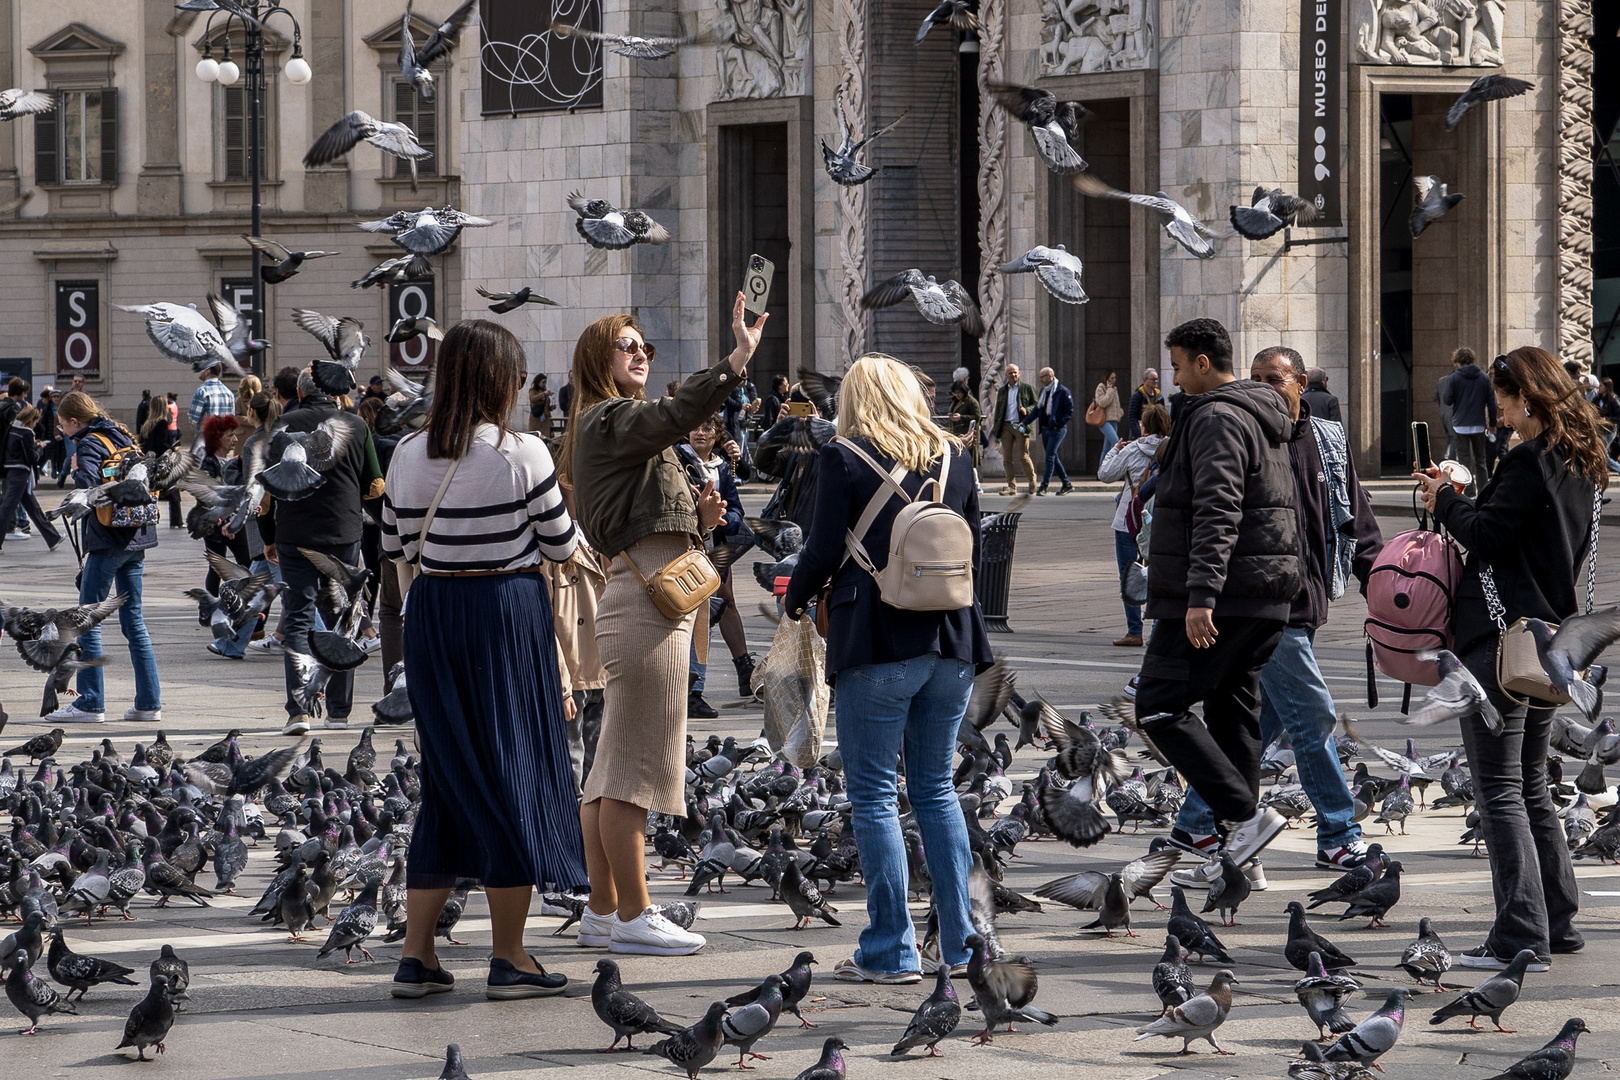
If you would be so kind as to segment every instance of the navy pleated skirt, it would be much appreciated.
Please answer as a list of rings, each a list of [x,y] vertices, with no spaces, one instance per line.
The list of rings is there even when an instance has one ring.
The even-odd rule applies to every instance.
[[[474,878],[494,888],[548,884],[567,890],[588,884],[564,718],[551,606],[541,574],[524,573],[478,577],[419,576],[411,586],[405,610],[403,647],[408,694],[415,716],[423,768],[423,799],[414,825],[406,881],[410,888],[448,888],[458,878]]]

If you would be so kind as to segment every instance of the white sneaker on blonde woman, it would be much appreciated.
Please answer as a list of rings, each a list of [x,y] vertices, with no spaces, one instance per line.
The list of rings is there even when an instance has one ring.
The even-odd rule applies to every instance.
[[[601,915],[594,912],[587,905],[579,921],[579,926],[576,942],[578,946],[589,948],[611,948],[614,925],[617,919],[617,914]]]
[[[705,937],[682,929],[664,917],[657,906],[649,906],[635,920],[625,921],[614,914],[610,935],[609,950],[614,953],[666,956],[681,956],[693,954],[706,945]]]

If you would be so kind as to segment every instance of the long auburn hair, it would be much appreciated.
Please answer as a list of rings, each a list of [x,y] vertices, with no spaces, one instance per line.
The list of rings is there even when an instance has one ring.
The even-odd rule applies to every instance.
[[[507,419],[515,406],[528,368],[524,350],[514,335],[502,326],[484,318],[459,321],[446,334],[438,350],[435,371],[434,398],[425,423],[429,459],[460,458],[469,450],[478,426],[487,423],[496,426],[501,440],[509,433]]]
[[[1491,365],[1490,377],[1495,390],[1522,398],[1531,415],[1543,423],[1543,434],[1549,449],[1557,449],[1563,456],[1570,473],[1588,480],[1600,490],[1606,489],[1609,477],[1603,435],[1612,427],[1601,418],[1594,405],[1586,400],[1578,385],[1554,356],[1539,347],[1524,346],[1496,358]]]
[[[846,438],[867,438],[880,452],[918,473],[924,473],[952,447],[961,444],[933,423],[926,394],[917,371],[893,357],[882,353],[869,353],[856,360],[846,372],[839,394],[837,414],[837,434]]]
[[[645,337],[645,333],[633,315],[622,313],[599,318],[586,327],[576,342],[570,375],[573,390],[561,452],[557,461],[557,471],[564,480],[571,480],[571,459],[579,427],[578,418],[592,407],[605,401],[624,396],[613,379],[612,364],[615,343],[625,329],[633,329]],[[647,343],[647,354],[650,363],[656,349]],[[642,400],[646,395],[643,390],[636,393],[635,400]]]

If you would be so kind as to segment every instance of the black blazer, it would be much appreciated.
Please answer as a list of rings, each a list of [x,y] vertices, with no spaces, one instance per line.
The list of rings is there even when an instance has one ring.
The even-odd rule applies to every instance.
[[[1458,653],[1499,632],[1488,616],[1479,576],[1480,561],[1490,565],[1508,624],[1523,616],[1555,623],[1584,609],[1588,546],[1590,541],[1594,484],[1570,473],[1562,456],[1539,438],[1518,445],[1506,454],[1474,503],[1445,486],[1436,501],[1436,518],[1469,552],[1459,587],[1454,630]]]
[[[848,449],[833,441],[820,450],[814,519],[785,594],[786,611],[800,614],[831,579],[826,670],[830,675],[854,666],[897,662],[933,653],[970,662],[979,670],[993,662],[987,631],[977,599],[971,607],[951,612],[902,611],[882,603],[875,579],[853,560],[845,561],[844,539],[882,483],[876,472]],[[971,459],[959,449],[953,449],[944,502],[965,517],[974,535],[973,567],[976,580],[980,567],[979,509]],[[901,504],[897,495],[881,510],[863,544],[876,569],[886,566],[890,531]],[[863,440],[855,440],[879,463],[891,469],[895,462]],[[912,472],[900,484],[912,496],[923,486],[923,478]]]

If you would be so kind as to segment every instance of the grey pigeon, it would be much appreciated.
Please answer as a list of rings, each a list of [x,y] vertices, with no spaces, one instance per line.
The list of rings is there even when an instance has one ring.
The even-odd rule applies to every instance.
[[[496,221],[467,214],[449,205],[440,208],[426,207],[419,211],[399,211],[386,218],[358,223],[362,231],[390,234],[392,242],[413,256],[428,257],[444,253],[466,227],[491,227]]]
[[[154,978],[160,974],[168,977],[171,993],[183,993],[189,988],[189,965],[185,960],[177,956],[172,945],[166,943],[161,948],[159,957],[153,960],[150,966],[149,975]]]
[[[1181,1004],[1192,998],[1196,988],[1186,962],[1187,952],[1173,933],[1166,937],[1165,950],[1153,971],[1152,978],[1153,989],[1165,1008]]]
[[[1443,216],[1465,197],[1462,193],[1448,193],[1446,185],[1433,175],[1413,176],[1414,193],[1413,208],[1409,220],[1409,231],[1415,240],[1432,224]]]
[[[1252,890],[1252,884],[1242,869],[1233,862],[1229,855],[1222,853],[1219,857],[1222,874],[1211,883],[1202,912],[1217,911],[1222,918],[1223,926],[1235,926],[1238,908],[1248,897]],[[1230,919],[1226,916],[1229,910],[1231,914]]]
[[[1100,908],[1098,918],[1093,922],[1082,927],[1087,930],[1101,928],[1105,930],[1105,936],[1112,937],[1114,929],[1124,926],[1126,937],[1138,937],[1130,928],[1130,898],[1126,890],[1122,873],[1117,872],[1108,876],[1108,882]]]
[[[834,917],[838,909],[827,903],[813,883],[803,876],[796,861],[790,861],[785,869],[781,884],[781,897],[796,917],[796,923],[789,929],[800,930],[809,925],[813,918],[819,918],[827,924],[836,927],[842,924]]]
[[[713,1061],[724,1041],[722,1022],[727,1007],[723,1001],[714,1001],[709,1007],[706,1013],[696,1024],[684,1029],[644,1050],[645,1054],[661,1056],[683,1069],[690,1080],[696,1080],[701,1068]]]
[[[1028,127],[1041,160],[1051,171],[1060,175],[1078,172],[1087,169],[1087,164],[1073,148],[1072,141],[1081,126],[1091,115],[1080,103],[1073,101],[1059,102],[1053,93],[1047,90],[1024,86],[992,82],[988,85],[999,106],[1024,123]]]
[[[1329,973],[1324,966],[1320,954],[1312,952],[1309,958],[1306,974],[1294,984],[1294,989],[1302,1006],[1319,1029],[1319,1034],[1325,1039],[1329,1030],[1337,1035],[1353,1030],[1355,1023],[1343,1009],[1343,1002],[1352,994],[1360,990],[1360,984],[1349,976]]]
[[[414,86],[424,101],[434,100],[434,78],[430,70],[431,65],[447,56],[455,46],[457,37],[472,17],[477,6],[477,0],[466,0],[447,18],[436,26],[420,49],[416,48],[411,29],[411,5],[409,1],[402,19],[398,60],[400,71],[406,81]]]
[[[320,135],[304,156],[303,163],[306,169],[330,164],[344,157],[362,140],[376,146],[384,152],[409,163],[414,184],[418,161],[432,155],[421,144],[415,132],[403,123],[380,121],[360,110],[354,110],[339,119]]]
[[[1186,209],[1161,190],[1152,196],[1118,191],[1089,173],[1081,173],[1072,179],[1075,187],[1088,197],[1120,199],[1148,209],[1156,213],[1165,232],[1190,254],[1201,259],[1213,258],[1215,254],[1214,240],[1217,235]]]
[[[1207,922],[1191,911],[1186,902],[1185,893],[1179,885],[1171,888],[1172,900],[1171,914],[1167,924],[1167,931],[1176,936],[1181,945],[1187,949],[1188,953],[1197,955],[1201,964],[1206,957],[1214,957],[1218,962],[1229,963],[1234,962]]]
[[[849,1049],[848,1044],[840,1037],[835,1036],[825,1039],[821,1056],[816,1063],[800,1072],[794,1080],[844,1080],[846,1073],[846,1067],[842,1052]]]
[[[985,1028],[976,1036],[975,1045],[985,1045],[992,1041],[992,1031],[1005,1022],[1008,1032],[1014,1032],[1013,1022],[1018,1020],[1052,1026],[1057,1023],[1057,1017],[1033,1006],[1032,1002],[1038,989],[1038,978],[1033,968],[1026,961],[1010,959],[993,960],[987,955],[984,938],[978,934],[969,934],[964,943],[970,954],[967,969],[968,980],[975,993],[978,1006],[985,1020]]]
[[[1405,821],[1408,816],[1415,811],[1415,801],[1410,791],[1410,778],[1402,775],[1399,787],[1387,794],[1379,814],[1373,821],[1385,824],[1387,833],[1395,833],[1394,824],[1399,822],[1401,835],[1406,835]]]
[[[963,34],[976,34],[980,28],[977,9],[977,0],[942,0],[925,17],[914,39],[914,45],[920,45],[935,26],[946,25]]]
[[[940,1056],[936,1045],[951,1034],[959,1024],[962,1010],[951,981],[949,965],[941,964],[936,970],[936,984],[932,993],[919,1005],[905,1031],[890,1052],[891,1056],[901,1056],[914,1047],[927,1046],[929,1057]]]
[[[1470,1016],[1470,1028],[1478,1029],[1477,1019],[1481,1014],[1489,1017],[1499,1032],[1514,1033],[1500,1025],[1500,1019],[1505,1010],[1517,1001],[1521,993],[1526,969],[1536,958],[1533,950],[1525,949],[1519,951],[1505,969],[1491,976],[1436,1011],[1429,1022],[1435,1026],[1452,1017]]]
[[[1111,828],[1101,814],[1100,805],[1108,787],[1124,780],[1130,773],[1123,751],[1105,749],[1095,732],[1064,719],[1058,727],[1048,729],[1047,734],[1060,747],[1050,766],[1059,778],[1072,782],[1066,787],[1050,784],[1040,794],[1041,806],[1049,828],[1059,837],[1075,847],[1091,846],[1109,832]]]
[[[1476,104],[1493,100],[1499,100],[1522,95],[1533,87],[1533,83],[1506,75],[1492,74],[1476,78],[1448,109],[1445,119],[1445,130],[1450,131],[1454,130],[1468,110]]]
[[[153,977],[147,996],[132,1009],[126,1022],[123,1039],[115,1049],[134,1047],[139,1051],[137,1060],[146,1061],[145,1048],[154,1045],[158,1054],[165,1052],[164,1043],[175,1021],[174,1003],[170,996],[168,976],[160,974]]]
[[[334,419],[325,421],[311,431],[301,433],[278,428],[271,436],[269,451],[273,463],[257,475],[256,480],[268,492],[280,501],[296,501],[306,498],[325,483],[326,473],[345,453],[349,441],[353,436],[348,426]]]
[[[1312,1042],[1305,1042],[1302,1047],[1302,1060],[1290,1063],[1287,1074],[1293,1080],[1373,1080],[1373,1072],[1358,1061],[1326,1061],[1320,1046]]]
[[[517,309],[526,304],[557,306],[557,302],[533,291],[530,286],[524,286],[512,292],[493,292],[486,290],[481,286],[475,286],[475,290],[481,297],[491,301],[488,308],[493,312],[503,314]]]
[[[813,1027],[818,1026],[805,1019],[800,1009],[800,1003],[807,997],[812,981],[811,967],[817,962],[812,952],[806,950],[798,953],[790,967],[780,973],[783,1010],[791,1013],[801,1021],[801,1027]],[[757,999],[763,988],[763,984],[726,999],[726,1004],[733,1007],[752,1003]]]
[[[596,1015],[613,1030],[615,1037],[610,1046],[598,1052],[610,1052],[615,1050],[620,1039],[626,1040],[625,1050],[634,1051],[633,1041],[634,1035],[659,1033],[671,1036],[678,1035],[682,1029],[663,1020],[654,1008],[633,993],[623,988],[618,966],[613,960],[603,959],[596,963],[597,976],[591,991],[591,1003]]]
[[[1030,249],[1020,257],[1001,266],[999,271],[1004,274],[1033,273],[1042,286],[1054,297],[1068,304],[1083,304],[1089,299],[1081,283],[1083,264],[1079,257],[1068,252],[1063,244],[1052,247],[1039,245]]]
[[[727,1013],[721,1023],[724,1044],[736,1046],[740,1055],[736,1066],[740,1069],[753,1069],[745,1063],[748,1058],[768,1060],[768,1056],[754,1052],[753,1046],[774,1028],[783,1008],[780,976],[773,974],[766,978],[755,1001]]]
[[[952,278],[940,283],[931,275],[925,276],[919,268],[909,268],[875,285],[860,298],[861,307],[869,309],[886,308],[910,300],[924,319],[937,325],[959,325],[969,336],[980,337],[985,332],[982,317],[971,296],[961,284]]]
[[[31,962],[21,949],[11,957],[10,972],[6,978],[6,995],[11,1004],[30,1021],[30,1025],[19,1034],[36,1034],[40,1017],[48,1014],[63,1013],[77,1015],[76,1007],[60,995],[44,981],[34,976],[31,970]]]
[[[462,1052],[458,1044],[453,1043],[447,1045],[445,1063],[441,1072],[439,1080],[469,1080],[464,1064]]]
[[[57,727],[46,733],[32,737],[19,745],[3,752],[0,756],[10,757],[15,756],[27,756],[31,763],[54,755],[60,747],[65,736],[65,729]]]
[[[673,238],[668,230],[642,211],[636,210],[623,211],[604,200],[587,198],[577,190],[568,196],[568,206],[576,212],[576,230],[593,247],[611,250],[625,249],[637,243],[663,245]]]
[[[826,172],[833,181],[842,186],[857,186],[868,181],[879,169],[859,163],[854,157],[863,147],[895,128],[905,117],[904,111],[894,122],[859,140],[853,138],[841,101],[834,104],[834,111],[839,123],[840,141],[836,150],[829,146],[825,139],[820,140],[820,146]]]
[[[1266,239],[1290,224],[1304,225],[1316,220],[1317,212],[1314,204],[1278,189],[1267,190],[1262,186],[1256,186],[1249,206],[1232,205],[1229,209],[1230,222],[1239,234],[1251,240]]]
[[[386,341],[392,344],[404,343],[425,336],[434,341],[441,341],[444,337],[444,333],[435,320],[429,316],[402,317],[395,322],[385,337]]]
[[[69,1000],[73,990],[77,990],[81,1001],[87,989],[102,983],[134,986],[139,984],[126,977],[135,971],[109,960],[74,953],[66,946],[62,926],[55,926],[52,932],[52,943],[47,956],[47,963],[51,976],[60,984],[69,988]]]
[[[345,907],[331,927],[328,939],[316,956],[317,961],[340,948],[345,951],[346,963],[354,963],[353,950],[358,948],[364,958],[371,961],[375,958],[365,947],[365,942],[375,929],[377,920],[377,904],[381,878],[374,875],[368,879],[363,890],[355,900]]]
[[[1539,660],[1552,688],[1568,695],[1590,722],[1596,721],[1602,693],[1581,675],[1609,647],[1620,638],[1620,606],[1609,606],[1585,615],[1573,615],[1563,620],[1555,630],[1539,619],[1526,619],[1526,626],[1533,638]]]
[[[1185,1041],[1181,1054],[1191,1054],[1190,1043],[1196,1039],[1204,1039],[1212,1045],[1218,1054],[1227,1055],[1232,1053],[1221,1048],[1215,1038],[1214,1032],[1225,1022],[1232,1005],[1231,986],[1238,984],[1232,971],[1225,968],[1218,970],[1206,991],[1181,1004],[1168,1007],[1160,1017],[1146,1026],[1136,1029],[1137,1035],[1133,1042],[1159,1036],[1168,1038],[1181,1037]]]
[[[1346,919],[1365,917],[1370,919],[1368,927],[1385,926],[1384,917],[1400,898],[1400,876],[1403,865],[1398,861],[1392,861],[1381,877],[1360,892],[1346,899],[1348,906],[1344,913],[1340,915],[1340,922]]]
[[[0,972],[9,971],[15,960],[16,955],[20,952],[26,957],[26,966],[31,968],[44,952],[44,934],[49,919],[43,911],[31,911],[23,917],[23,925],[0,941]]]
[[[1453,965],[1453,956],[1438,935],[1433,931],[1430,918],[1422,917],[1419,924],[1419,938],[1406,948],[1398,964],[1421,985],[1427,977],[1433,979],[1437,989],[1444,991],[1442,980],[1445,974]]]
[[[319,250],[301,251],[291,250],[278,242],[257,236],[243,235],[242,239],[271,262],[260,264],[260,276],[264,282],[271,284],[282,283],[297,274],[306,260],[322,258],[340,254],[340,252]]]
[[[1411,991],[1403,987],[1391,990],[1383,1006],[1329,1046],[1323,1056],[1326,1061],[1335,1062],[1355,1061],[1364,1064],[1376,1065],[1377,1059],[1392,1049],[1400,1036],[1404,1019],[1405,1002],[1411,995]]]
[[[1309,957],[1312,952],[1319,953],[1326,968],[1332,970],[1354,966],[1356,961],[1311,929],[1306,920],[1304,907],[1296,901],[1292,901],[1285,907],[1289,917],[1288,935],[1284,948],[1285,957],[1295,969],[1307,972],[1309,965]]]
[[[1382,873],[1387,861],[1381,844],[1375,843],[1367,845],[1367,854],[1361,865],[1350,869],[1327,886],[1307,894],[1310,902],[1304,910],[1311,910],[1327,903],[1341,902],[1374,882]]]
[[[293,879],[282,891],[278,911],[280,919],[289,932],[289,943],[302,940],[301,933],[314,928],[316,886],[310,881],[304,868],[300,866],[296,869]]]
[[[1570,1018],[1554,1038],[1543,1047],[1488,1080],[1566,1080],[1573,1071],[1577,1036],[1590,1030],[1581,1018]]]
[[[1095,871],[1084,871],[1048,882],[1036,888],[1034,895],[1084,910],[1095,910],[1100,908],[1105,897],[1110,875]],[[1126,891],[1131,898],[1144,897],[1153,900],[1152,891],[1174,867],[1182,854],[1178,849],[1165,847],[1125,864],[1120,871]],[[1155,899],[1155,906],[1163,908]]]
[[[79,876],[63,895],[59,905],[59,913],[66,915],[82,911],[86,916],[88,926],[96,910],[106,902],[111,893],[110,864],[110,853],[102,849],[97,854],[95,863],[92,868]]]
[[[552,31],[561,40],[575,35],[603,43],[611,52],[634,59],[652,60],[665,58],[672,55],[679,46],[697,42],[700,37],[661,37],[651,38],[632,35],[622,35],[589,30],[554,19],[551,24]],[[707,35],[702,35],[701,40],[707,40]]]

